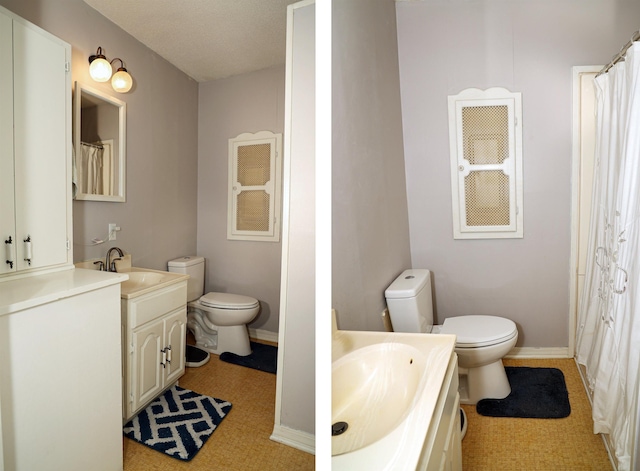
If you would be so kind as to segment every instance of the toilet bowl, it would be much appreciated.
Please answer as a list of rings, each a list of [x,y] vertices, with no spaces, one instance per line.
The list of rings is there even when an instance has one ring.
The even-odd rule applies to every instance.
[[[489,398],[503,399],[510,394],[511,390],[502,361],[503,357],[508,354],[517,342],[518,334],[516,325],[511,320],[495,316],[477,315],[468,315],[446,319],[442,326],[434,326],[432,333],[453,334],[457,336],[455,351],[458,356],[460,403],[465,404],[476,404],[480,399]]]
[[[511,390],[501,359],[516,345],[518,334],[517,327],[513,321],[501,317],[481,315],[471,315],[447,318],[442,325],[433,326],[433,311],[430,272],[424,269],[405,270],[385,291],[390,317],[395,332],[415,332],[452,334],[456,335],[456,344],[455,351],[458,357],[460,403],[465,404],[476,404],[480,399],[489,398],[502,399],[509,395]]]
[[[256,316],[260,309],[259,301],[252,297],[230,293],[212,292],[204,294],[204,268],[205,262],[203,257],[189,256],[173,260],[168,263],[169,272],[177,272],[191,275],[188,281],[187,327],[194,335],[197,347],[214,354],[229,352],[242,356],[251,354],[250,342],[246,324],[252,321]]]

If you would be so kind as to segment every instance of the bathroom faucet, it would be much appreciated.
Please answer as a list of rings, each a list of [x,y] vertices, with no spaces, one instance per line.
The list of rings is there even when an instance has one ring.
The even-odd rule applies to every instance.
[[[124,255],[123,251],[119,248],[117,247],[113,247],[108,250],[106,257],[106,271],[115,272],[117,271],[115,265],[115,261],[121,259]],[[116,258],[112,260],[111,259],[111,252],[113,251],[115,250],[117,251],[120,258]]]

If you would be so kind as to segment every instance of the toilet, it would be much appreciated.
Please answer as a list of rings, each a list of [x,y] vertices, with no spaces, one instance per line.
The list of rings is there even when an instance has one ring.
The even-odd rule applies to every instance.
[[[460,403],[465,404],[475,404],[480,400],[486,398],[502,399],[509,395],[511,390],[502,361],[503,357],[515,346],[518,336],[517,328],[514,322],[505,318],[483,315],[467,315],[445,319],[442,325],[434,327],[430,271],[425,269],[412,269],[403,271],[385,291],[385,295],[393,329],[397,332],[412,332],[453,334],[457,337],[455,351],[458,355]]]
[[[194,335],[197,347],[214,354],[229,352],[242,356],[246,356],[252,353],[246,324],[252,321],[258,313],[260,308],[259,301],[249,296],[217,292],[204,293],[204,280],[205,258],[198,256],[185,256],[168,262],[168,271],[178,273],[191,275],[188,281],[187,308],[187,327]]]

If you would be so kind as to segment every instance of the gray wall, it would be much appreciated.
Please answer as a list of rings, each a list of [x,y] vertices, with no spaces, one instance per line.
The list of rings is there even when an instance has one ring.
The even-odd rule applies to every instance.
[[[403,269],[410,268],[409,233],[403,154],[403,145],[394,0],[334,0],[332,7],[333,56],[332,61],[332,140],[332,303],[338,314],[338,324],[340,329],[382,330],[381,313],[385,306],[384,290]]]
[[[109,247],[115,245],[132,254],[134,265],[157,269],[166,269],[166,261],[196,251],[197,166],[197,134],[198,84],[92,9],[81,0],[0,0],[1,5],[66,41],[72,45],[72,81],[80,81],[127,102],[127,203],[110,203],[78,201],[73,204],[74,229],[74,261],[103,257]],[[134,88],[128,94],[119,94],[113,91],[109,83],[100,84],[91,80],[88,74],[88,56],[95,53],[100,45],[109,59],[121,57],[134,79]],[[106,239],[109,223],[117,223],[121,228],[116,241],[89,247],[93,238]]]
[[[197,253],[207,259],[205,283],[206,289],[248,295],[260,300],[261,312],[249,327],[278,333],[278,314],[280,307],[280,285],[281,243],[227,240],[227,216],[228,140],[246,132],[253,133],[264,130],[282,134],[284,123],[284,92],[285,88],[284,65],[259,71],[200,84],[199,98],[198,137],[198,233]]]
[[[510,318],[519,325],[518,347],[564,347],[568,346],[571,177],[571,108],[572,66],[607,63],[638,27],[640,3],[628,1],[547,0],[526,2],[453,0],[429,2],[401,2],[397,4],[398,36],[412,265],[417,268],[429,268],[434,272],[437,320],[440,324],[446,317],[468,314],[491,314]],[[509,240],[453,240],[449,167],[447,97],[469,87],[484,88],[499,86],[523,94],[524,238]]]

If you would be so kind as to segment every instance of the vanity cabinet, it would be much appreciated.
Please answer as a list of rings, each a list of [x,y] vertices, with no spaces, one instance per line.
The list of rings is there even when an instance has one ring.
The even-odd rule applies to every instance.
[[[462,471],[461,434],[460,405],[458,389],[458,374],[457,355],[453,354],[448,367],[425,442],[417,469],[431,471]]]
[[[50,267],[72,268],[71,235],[71,83],[70,76],[71,46],[56,37],[0,7],[0,122],[0,242],[2,246],[0,257],[0,278],[23,272],[35,271]]]
[[[185,371],[187,281],[183,281],[137,297],[121,300],[121,306],[123,341],[123,416],[125,423],[165,390],[178,381]]]
[[[121,412],[122,408],[121,375],[120,284],[127,277],[118,274],[78,269],[11,279],[0,284],[0,470],[13,471],[54,470],[77,471],[95,470],[114,471],[122,470],[123,457]]]

